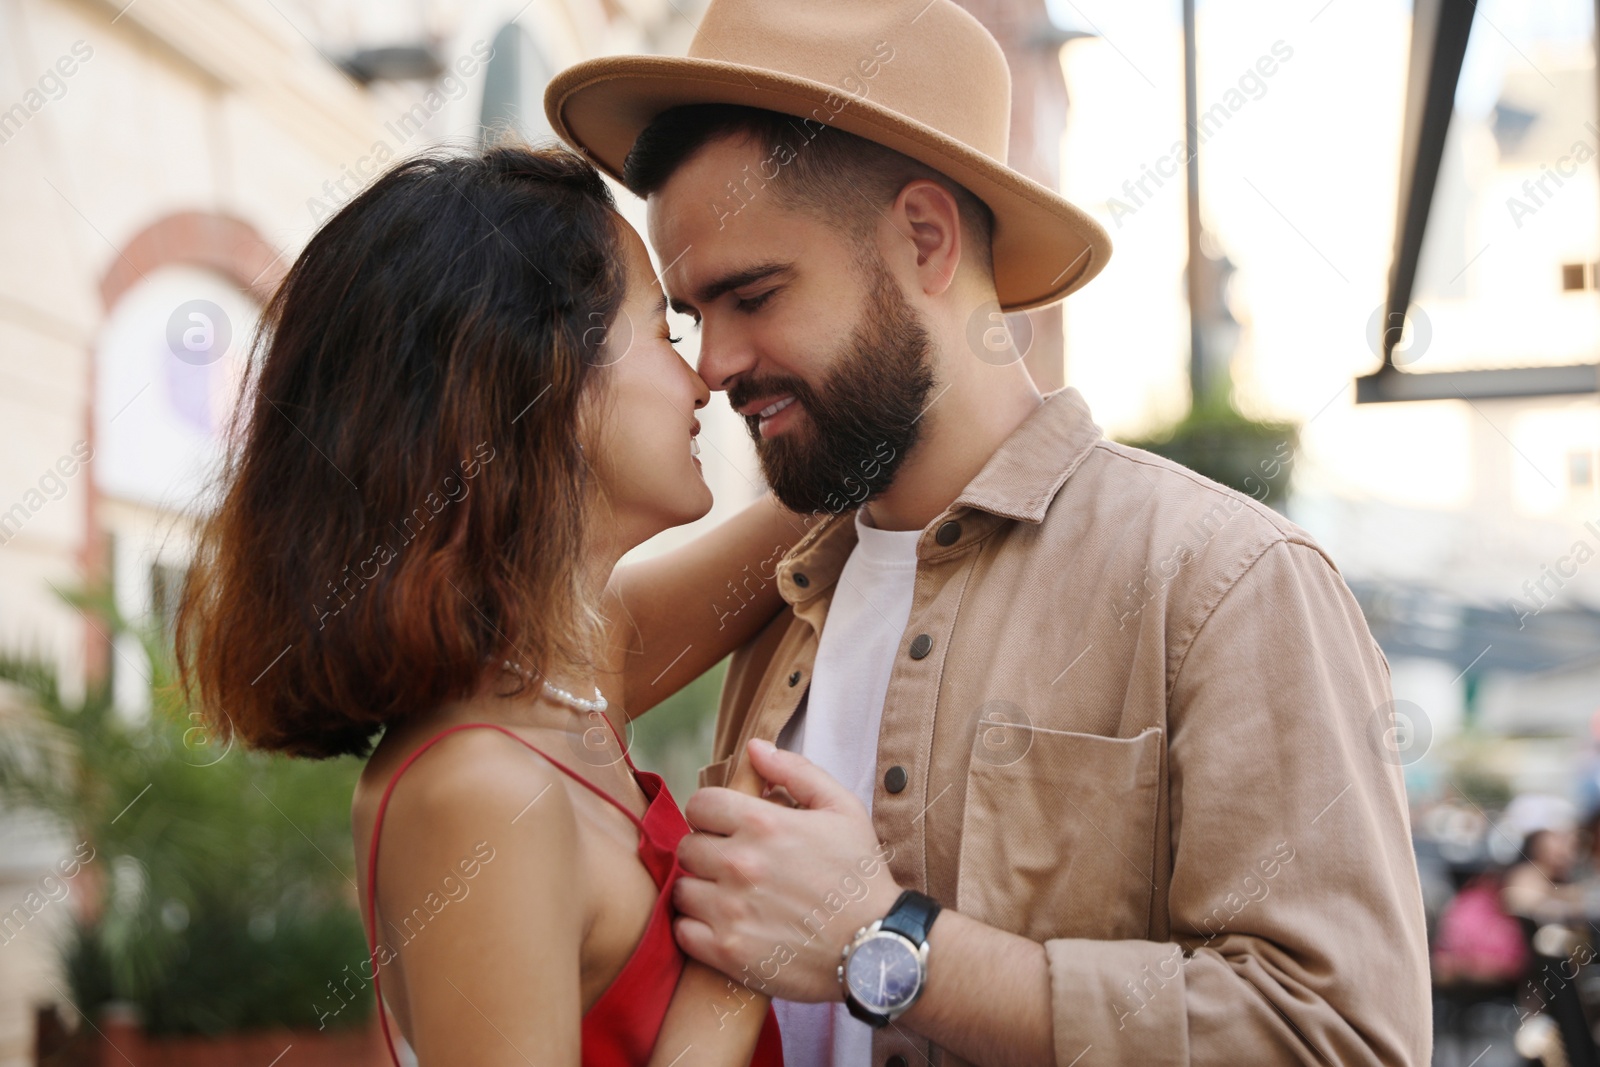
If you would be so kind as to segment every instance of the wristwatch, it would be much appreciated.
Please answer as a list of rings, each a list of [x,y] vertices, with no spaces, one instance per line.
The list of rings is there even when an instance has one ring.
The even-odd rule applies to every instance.
[[[879,1029],[909,1009],[921,994],[926,981],[929,948],[926,937],[942,907],[930,897],[913,890],[905,890],[884,918],[858,930],[851,942],[843,949],[837,973],[848,1009],[854,1017]]]

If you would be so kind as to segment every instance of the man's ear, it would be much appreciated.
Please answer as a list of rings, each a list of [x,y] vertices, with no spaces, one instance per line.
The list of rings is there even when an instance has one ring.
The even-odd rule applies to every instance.
[[[915,268],[924,291],[928,296],[943,293],[952,283],[964,251],[959,207],[952,193],[939,183],[928,179],[918,179],[909,183],[901,190],[890,213],[902,235],[908,239],[916,254]]]

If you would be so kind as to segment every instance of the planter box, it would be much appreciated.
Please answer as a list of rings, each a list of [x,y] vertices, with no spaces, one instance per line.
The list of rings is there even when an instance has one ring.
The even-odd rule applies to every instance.
[[[376,1017],[364,1026],[327,1030],[273,1030],[209,1037],[154,1037],[145,1034],[135,1023],[111,1017],[102,1020],[95,1064],[99,1067],[217,1067],[387,1067],[390,1061]]]

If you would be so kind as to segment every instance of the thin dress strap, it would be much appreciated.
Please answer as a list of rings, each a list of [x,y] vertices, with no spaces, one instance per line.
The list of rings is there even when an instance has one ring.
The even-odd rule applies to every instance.
[[[369,959],[372,967],[374,990],[381,1027],[390,1056],[396,1067],[401,1067],[390,1031],[379,978],[380,963],[378,959],[377,916],[378,857],[382,822],[393,791],[400,778],[419,757],[436,743],[453,734],[472,729],[490,729],[502,733],[542,756],[558,769],[614,806],[630,819],[643,834],[644,828],[642,820],[614,797],[539,748],[505,727],[489,723],[471,723],[452,727],[438,733],[408,755],[391,777],[380,800],[375,820],[369,852],[367,888],[369,903],[366,925],[369,942]],[[624,756],[637,782],[637,771],[627,754],[626,746],[607,716],[600,713],[623,749]]]

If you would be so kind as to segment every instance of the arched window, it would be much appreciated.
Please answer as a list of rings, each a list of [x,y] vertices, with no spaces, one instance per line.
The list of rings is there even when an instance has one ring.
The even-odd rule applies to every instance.
[[[204,509],[223,453],[225,433],[245,370],[245,353],[256,327],[261,305],[286,268],[286,260],[246,222],[208,213],[188,212],[163,218],[134,237],[115,257],[100,287],[107,314],[95,345],[93,419],[94,526],[106,540],[112,592],[121,615],[132,620],[170,626],[174,591],[189,560],[189,520]],[[117,704],[132,711],[145,708],[149,698],[137,640],[120,639],[109,663]]]
[[[488,144],[499,130],[510,128],[530,142],[555,136],[544,115],[542,98],[546,86],[554,74],[552,65],[531,35],[515,21],[501,27],[493,41],[493,54],[486,69],[480,117],[480,144]]]

